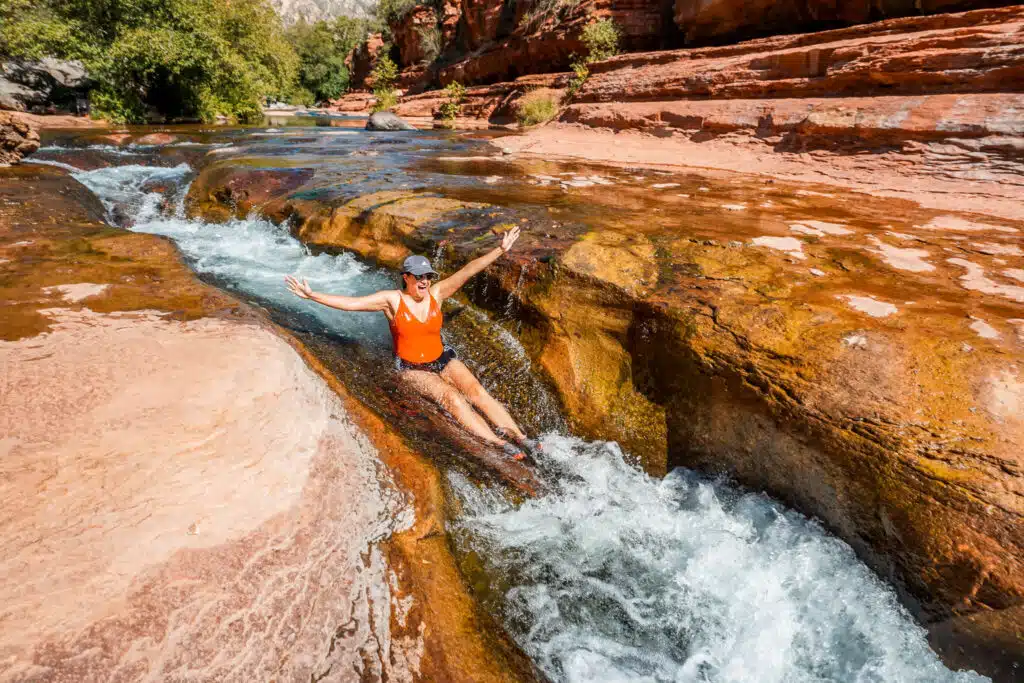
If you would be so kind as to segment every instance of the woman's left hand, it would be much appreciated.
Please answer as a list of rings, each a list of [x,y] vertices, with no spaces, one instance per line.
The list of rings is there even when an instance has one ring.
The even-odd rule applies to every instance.
[[[517,225],[504,233],[501,244],[501,249],[503,253],[507,253],[512,247],[520,235],[520,228]]]

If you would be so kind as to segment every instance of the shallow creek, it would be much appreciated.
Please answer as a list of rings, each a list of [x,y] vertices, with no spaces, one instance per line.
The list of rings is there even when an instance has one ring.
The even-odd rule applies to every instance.
[[[568,433],[556,399],[520,344],[514,302],[493,314],[459,303],[449,309],[448,339],[487,385],[532,431],[543,434],[545,454],[538,468],[544,494],[528,500],[507,485],[516,472],[497,473],[468,455],[465,441],[435,428],[443,415],[400,391],[389,363],[390,339],[384,316],[336,312],[298,300],[286,291],[281,278],[290,272],[306,278],[318,290],[355,295],[395,285],[395,275],[344,253],[314,252],[291,236],[288,229],[255,216],[216,225],[184,217],[183,200],[189,183],[208,153],[219,159],[237,154],[239,162],[329,168],[336,182],[322,192],[355,196],[382,189],[424,189],[467,200],[485,200],[518,217],[608,225],[644,221],[653,230],[672,221],[673,202],[690,195],[716,194],[715,216],[743,210],[745,187],[694,176],[671,176],[635,170],[561,167],[541,162],[512,164],[485,159],[480,141],[448,134],[369,134],[350,128],[288,126],[280,129],[173,129],[174,141],[160,146],[114,146],[86,135],[48,139],[37,160],[64,165],[104,203],[113,224],[172,238],[198,275],[266,309],[277,322],[293,330],[360,398],[396,425],[446,472],[453,523],[447,531],[464,573],[476,596],[546,676],[555,681],[874,682],[986,681],[977,674],[948,671],[927,645],[924,631],[898,602],[895,592],[861,563],[850,548],[814,522],[765,496],[679,468],[659,479],[642,472],[617,444],[586,442]],[[618,208],[574,197],[573,189],[616,187]]]

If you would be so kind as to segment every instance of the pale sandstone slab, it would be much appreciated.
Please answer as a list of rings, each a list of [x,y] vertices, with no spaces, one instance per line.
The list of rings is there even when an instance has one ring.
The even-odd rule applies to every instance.
[[[408,679],[410,671],[392,671],[386,563],[374,546],[409,514],[398,493],[379,477],[373,450],[347,421],[340,402],[285,341],[262,326],[207,318],[187,323],[171,322],[154,312],[103,315],[84,310],[50,309],[52,332],[1,345],[0,492],[6,502],[0,524],[4,553],[0,563],[0,680],[291,680],[346,680],[355,670],[370,678]],[[395,660],[417,662],[415,643],[393,645],[412,649]]]

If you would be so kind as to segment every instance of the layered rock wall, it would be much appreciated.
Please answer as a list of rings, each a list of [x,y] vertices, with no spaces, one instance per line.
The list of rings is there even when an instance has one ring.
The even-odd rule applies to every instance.
[[[674,19],[688,41],[704,41],[742,38],[758,35],[782,34],[817,28],[831,24],[859,24],[889,18],[965,10],[981,7],[1016,4],[1012,2],[976,0],[833,0],[829,2],[817,0],[691,0],[676,0],[674,6]]]

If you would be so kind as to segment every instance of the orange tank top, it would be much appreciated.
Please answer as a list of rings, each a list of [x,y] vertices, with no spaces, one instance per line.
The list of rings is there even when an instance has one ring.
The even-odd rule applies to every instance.
[[[441,338],[443,316],[439,306],[433,296],[428,294],[431,300],[426,321],[422,322],[417,319],[406,304],[404,296],[400,296],[400,304],[391,326],[395,353],[398,357],[407,362],[420,364],[433,362],[441,356],[444,350]]]

